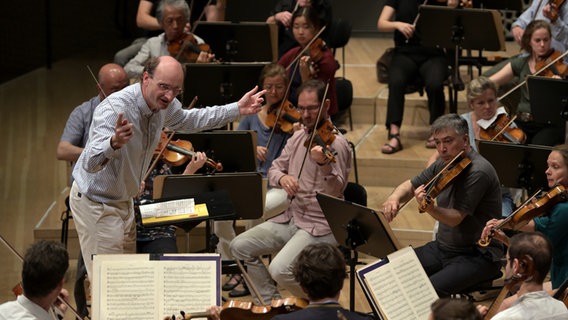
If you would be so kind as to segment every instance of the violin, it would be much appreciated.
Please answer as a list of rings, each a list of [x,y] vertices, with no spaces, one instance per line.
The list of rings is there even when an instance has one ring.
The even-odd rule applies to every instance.
[[[307,139],[304,144],[306,148],[310,149],[317,145],[322,146],[325,157],[331,162],[336,162],[335,157],[336,153],[333,149],[327,148],[332,144],[336,137],[337,131],[333,123],[329,120],[322,120],[316,127],[316,132],[313,134],[312,139]]]
[[[492,228],[491,233],[486,237],[479,240],[478,243],[481,246],[485,246],[489,245],[493,233],[498,230],[505,228],[516,230],[524,226],[531,220],[544,214],[557,204],[566,201],[568,198],[568,191],[566,191],[565,187],[561,185],[557,185],[549,191],[537,201],[531,202],[531,200],[535,198],[536,194],[532,196],[529,200],[504,220]]]
[[[155,157],[159,155],[166,163],[172,166],[179,166],[183,164],[189,160],[189,157],[193,157],[194,153],[192,144],[188,141],[179,139],[175,141],[171,141],[168,137],[165,132],[161,132],[160,141],[157,147],[154,152]],[[222,171],[223,167],[220,162],[216,162],[208,157],[205,164],[210,167],[216,171]]]
[[[471,165],[471,160],[467,157],[462,157],[461,160],[451,167],[447,166],[443,169],[440,172],[435,179],[430,185],[426,194],[419,205],[419,212],[424,213],[429,205],[433,202],[433,199],[455,180],[459,174]],[[455,158],[451,163],[455,162]]]
[[[301,121],[301,114],[293,105],[290,101],[286,100],[281,103],[281,110],[274,108],[274,104],[270,109],[271,109],[267,114],[266,121],[266,125],[271,128],[275,127],[281,131],[289,134],[293,134],[293,124]]]
[[[210,52],[210,47],[206,43],[198,44],[196,39],[193,34],[186,34],[178,40],[168,42],[168,52],[180,62],[191,63],[195,63],[197,60],[201,52]]]
[[[318,37],[309,45],[309,55],[311,60],[315,63],[319,62],[322,59],[323,55],[323,50],[326,49],[326,43],[322,39]]]
[[[513,128],[509,125],[515,120],[516,116],[511,119],[505,114],[500,114],[493,123],[486,129],[480,128],[480,139],[484,140],[504,142],[512,143],[517,144],[523,144],[526,140],[526,135],[521,129],[517,128]]]
[[[230,300],[224,303],[218,318],[224,320],[266,320],[271,319],[275,316],[281,314],[293,312],[307,307],[308,301],[302,298],[292,297],[281,299],[273,299],[270,305],[256,305],[251,302],[234,300]],[[171,317],[167,317],[163,320],[172,320],[183,319],[185,320],[197,318],[213,318],[212,314],[209,312],[187,313],[180,311],[181,318],[174,315]]]
[[[560,57],[564,55],[558,51],[551,49],[548,54],[540,58],[535,64],[535,69],[540,71],[534,74],[537,74],[541,76],[549,77],[558,76],[564,79],[568,73],[568,67],[563,61]]]
[[[559,11],[561,6],[562,6],[565,1],[566,0],[551,0],[550,2],[549,0],[550,10],[550,20],[553,24],[556,21],[559,15]]]

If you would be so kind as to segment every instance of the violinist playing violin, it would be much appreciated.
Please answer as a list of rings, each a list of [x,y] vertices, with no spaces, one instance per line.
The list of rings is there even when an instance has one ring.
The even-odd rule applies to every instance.
[[[535,218],[529,220],[527,224],[515,230],[530,232],[538,231],[542,233],[550,239],[552,246],[553,261],[550,269],[551,287],[554,289],[558,288],[563,281],[568,278],[568,203],[562,197],[550,210]],[[556,146],[547,159],[547,169],[545,173],[547,177],[548,185],[551,188],[558,186],[568,187],[568,145],[564,145]],[[487,222],[482,234],[482,239],[490,236],[506,242],[506,237],[502,230],[495,230],[495,226],[504,220],[493,219]]]
[[[467,101],[471,111],[460,115],[468,122],[468,129],[469,143],[473,150],[477,151],[477,141],[482,140],[490,140],[498,136],[496,140],[511,143],[524,143],[524,134],[521,130],[517,128],[514,122],[500,134],[498,134],[502,129],[501,127],[505,125],[510,121],[504,107],[498,107],[497,98],[497,88],[494,82],[483,76],[472,80],[467,87]],[[510,188],[502,188],[502,216],[506,218],[515,208]],[[440,158],[437,150],[429,160],[429,164]]]
[[[498,276],[500,268],[499,260],[503,254],[502,246],[494,241],[489,247],[479,248],[475,244],[486,222],[491,219],[500,217],[501,205],[500,185],[496,172],[489,162],[476,152],[469,143],[468,125],[465,119],[455,114],[448,114],[440,117],[430,127],[440,158],[414,178],[407,180],[397,187],[383,204],[383,213],[388,221],[392,221],[398,212],[401,203],[415,197],[423,211],[439,222],[439,228],[436,239],[416,249],[416,254],[440,297],[446,297]],[[457,162],[456,167],[466,159],[471,162],[460,171],[456,172],[454,178],[438,174],[439,179],[433,179],[448,163]],[[442,182],[451,178],[453,182],[441,189],[433,202],[423,202],[430,190],[424,187],[429,183],[437,188],[438,181]],[[454,160],[463,151],[463,159]]]
[[[335,131],[321,137],[325,145],[305,145],[314,130],[319,134],[316,121],[321,107],[321,121],[329,123],[328,112],[330,101],[324,97],[325,87],[323,82],[316,80],[308,80],[299,87],[298,108],[301,112],[304,129],[296,131],[288,141],[279,157],[273,161],[268,173],[268,183],[275,188],[282,188],[288,194],[289,207],[280,214],[238,235],[229,246],[234,257],[245,262],[251,280],[259,289],[263,302],[268,303],[279,294],[275,282],[297,297],[305,297],[305,293],[292,275],[292,263],[298,254],[308,245],[314,243],[337,244],[326,219],[316,199],[316,193],[324,193],[341,198],[348,181],[348,176],[351,166],[351,155],[350,148],[345,138],[339,133]],[[274,254],[270,265],[267,269],[259,258],[266,254]],[[325,151],[333,151],[333,159],[328,158]]]
[[[544,69],[554,51],[551,47],[551,31],[550,24],[543,20],[533,20],[527,27],[523,34],[521,41],[521,49],[529,55],[520,55],[512,59],[501,69],[494,74],[490,76],[490,79],[500,86],[505,84],[517,77],[521,80],[525,80],[530,75],[540,75],[549,74],[553,77],[557,77],[565,78],[567,66],[561,60],[556,63],[550,68]],[[557,125],[551,124],[538,123],[534,121],[531,114],[530,101],[527,85],[523,85],[520,89],[520,101],[516,109],[517,118],[515,122],[520,129],[527,135],[527,139],[526,143],[532,144],[552,146],[564,142],[564,128]],[[555,70],[561,72],[555,75]]]
[[[505,288],[514,295],[505,299],[499,306],[495,306],[497,313],[491,313],[488,317],[486,307],[477,307],[486,319],[501,320],[511,320],[568,319],[568,311],[563,302],[554,298],[544,289],[543,284],[552,261],[553,250],[549,239],[540,233],[531,232],[516,234],[508,241],[509,247],[506,255],[503,259],[503,265],[505,269]],[[514,300],[517,302],[512,306],[509,300]]]
[[[131,79],[138,78],[142,75],[145,63],[150,57],[168,56],[172,56],[182,63],[185,62],[208,62],[214,60],[214,55],[201,50],[205,42],[196,35],[185,31],[186,27],[189,22],[190,10],[186,0],[162,0],[159,4],[156,10],[156,17],[164,32],[157,36],[148,39],[136,56],[127,63],[124,68],[128,75]],[[194,57],[196,61],[187,61],[187,57]]]
[[[293,129],[288,133],[273,127],[278,124],[275,120],[283,101],[288,83],[288,76],[283,66],[273,63],[264,67],[259,78],[259,85],[266,91],[264,103],[259,114],[242,117],[239,122],[238,130],[254,130],[256,134],[256,155],[258,163],[257,170],[265,179],[274,159],[278,158],[286,143],[293,133]],[[232,221],[215,221],[214,225],[219,241],[217,248],[223,260],[232,260],[233,258],[229,250],[229,243],[236,235]],[[274,188],[270,186],[265,198],[264,211],[267,215],[272,216],[285,210],[288,205],[287,193],[282,188]],[[222,289],[229,291],[229,297],[237,297],[248,295],[249,291],[240,275],[233,275]],[[247,229],[263,221],[261,219],[247,222],[246,227]],[[299,122],[287,123],[288,127],[300,129]],[[294,107],[294,112],[300,114]],[[280,118],[285,117],[282,112]]]
[[[60,243],[52,241],[40,241],[31,245],[25,254],[23,264],[21,276],[22,280],[23,294],[17,296],[17,300],[4,303],[0,305],[0,319],[5,320],[33,319],[44,320],[51,320],[65,312],[67,306],[58,301],[58,295],[67,301],[68,293],[63,287],[65,280],[65,274],[69,266],[69,258],[68,253],[64,246]]]
[[[521,39],[529,23],[535,20],[544,20],[550,23],[551,31],[551,47],[561,52],[568,50],[568,35],[566,31],[568,27],[568,7],[564,5],[564,0],[545,0],[541,1],[531,1],[529,6],[517,19],[512,25],[511,29],[511,33],[518,44],[521,45]],[[568,57],[563,60],[568,63]]]
[[[176,238],[176,227],[172,225],[154,226],[149,227],[142,224],[141,218],[137,211],[136,220],[136,252],[139,253],[161,254],[166,253],[178,253]],[[202,167],[206,163],[207,157],[203,152],[195,152],[191,158],[187,160],[185,167],[176,168],[163,159],[158,159],[155,165],[149,173],[147,180],[142,182],[141,188],[141,192],[134,201],[135,205],[151,203],[153,199],[153,193],[154,177],[161,175],[170,175],[183,168],[182,174],[187,175],[193,174]],[[156,150],[154,157],[158,156]],[[162,147],[159,143],[158,148]]]
[[[290,92],[288,98],[293,105],[297,105],[297,90],[301,83],[311,79],[318,79],[330,85],[328,94],[330,101],[330,108],[328,114],[333,117],[338,111],[336,92],[335,73],[337,69],[337,64],[330,49],[325,46],[325,42],[320,38],[314,38],[324,25],[319,15],[317,10],[310,6],[298,8],[293,15],[291,24],[293,35],[299,46],[291,49],[281,57],[278,63],[287,68],[289,75],[290,81],[292,81]]]

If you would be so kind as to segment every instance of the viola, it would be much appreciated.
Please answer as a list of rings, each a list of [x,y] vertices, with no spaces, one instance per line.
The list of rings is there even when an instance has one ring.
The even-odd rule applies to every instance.
[[[184,63],[192,63],[196,62],[201,52],[210,52],[210,47],[206,44],[198,44],[196,38],[191,34],[186,34],[178,40],[168,42],[168,52],[180,62]]]
[[[276,126],[276,128],[283,132],[291,134],[293,133],[293,124],[301,121],[301,116],[300,112],[296,109],[290,101],[286,100],[281,103],[281,109],[276,108],[275,109],[273,105],[267,115],[265,123],[268,127],[273,128]]]
[[[558,76],[564,79],[568,73],[568,67],[560,57],[566,55],[552,49],[548,54],[540,58],[535,64],[535,69],[540,71],[534,74],[539,76],[549,77]]]
[[[459,175],[462,172],[471,165],[471,160],[467,157],[461,157],[461,161],[459,158],[453,160],[452,162],[459,161],[450,167],[448,166],[441,170],[435,179],[430,185],[426,194],[419,205],[419,212],[421,213],[425,212],[428,206],[432,203],[434,198],[440,193],[448,186],[455,181],[455,180]]]
[[[310,149],[317,145],[322,146],[324,154],[328,160],[332,162],[336,162],[335,155],[336,153],[333,149],[327,148],[332,144],[336,137],[337,131],[333,123],[329,120],[323,120],[316,127],[316,131],[313,135],[313,138],[305,141],[304,146],[309,149]]]
[[[555,205],[568,199],[568,191],[566,191],[565,187],[561,185],[557,185],[549,191],[542,197],[538,200],[533,202],[529,201],[535,198],[536,194],[509,216],[501,222],[492,228],[491,233],[485,238],[480,239],[477,243],[481,246],[485,246],[489,245],[493,233],[498,230],[505,228],[515,230],[517,230],[527,224],[531,220],[544,214],[545,213],[550,211]]]
[[[190,141],[177,139],[176,141],[171,141],[166,134],[162,132],[160,137],[160,141],[157,147],[154,152],[155,156],[159,155],[166,163],[172,166],[179,166],[183,164],[189,160],[189,157],[194,157],[194,152],[193,147]],[[217,171],[222,171],[223,167],[220,162],[216,162],[209,158],[206,159],[206,165]]]
[[[309,55],[311,60],[315,63],[319,62],[322,59],[323,55],[323,50],[326,49],[326,43],[320,38],[316,38],[309,46]]]
[[[480,139],[484,140],[504,142],[512,143],[517,144],[523,144],[526,140],[526,136],[524,132],[520,129],[511,127],[510,125],[514,120],[515,118],[511,119],[505,114],[500,114],[496,119],[493,124],[486,129],[481,128],[479,133]]]

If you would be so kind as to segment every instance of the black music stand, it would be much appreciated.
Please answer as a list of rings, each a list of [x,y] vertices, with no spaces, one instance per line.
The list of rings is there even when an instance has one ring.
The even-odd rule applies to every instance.
[[[262,174],[255,172],[247,173],[220,173],[213,175],[168,175],[156,177],[154,181],[154,198],[162,200],[166,200],[186,198],[195,198],[195,203],[206,203],[210,216],[205,219],[197,221],[193,220],[185,222],[176,223],[176,225],[183,229],[188,233],[202,221],[244,219],[256,219],[261,218],[264,204],[263,199]],[[211,234],[209,222],[206,226],[206,245],[208,251],[212,251],[210,238]]]
[[[530,98],[530,102],[531,112],[535,122],[557,126],[561,128],[565,128],[568,114],[568,81],[566,80],[536,76],[529,76],[527,79],[528,90]]]
[[[244,22],[240,23],[222,22],[205,22],[199,21],[195,29],[195,34],[202,38],[210,47],[216,58],[224,62],[276,62],[278,57],[275,37],[276,33],[272,30],[277,26],[264,22]]]
[[[384,258],[389,254],[396,251],[401,247],[388,223],[382,214],[378,214],[372,209],[341,199],[322,193],[317,193],[316,198],[326,218],[336,240],[339,244],[350,249],[351,255],[349,263],[350,267],[350,311],[354,311],[355,291],[355,267],[358,262],[358,251],[379,258]]]
[[[459,53],[461,49],[473,50],[504,51],[505,47],[503,29],[501,19],[499,12],[495,10],[475,9],[455,9],[446,7],[422,5],[419,9],[420,18],[418,20],[416,29],[424,46],[442,48],[454,52],[453,63],[452,87],[453,91],[450,97],[451,114],[457,112],[457,92],[464,90],[465,86],[460,76],[459,67]]]
[[[257,167],[255,133],[254,131],[238,131],[217,130],[209,132],[203,132],[187,134],[177,132],[172,140],[180,139],[190,141],[195,151],[205,152],[209,158],[219,162],[223,165],[223,170],[219,173],[244,172],[257,172]],[[207,171],[207,167],[205,165],[200,172]]]
[[[244,94],[252,89],[258,82],[262,69],[267,63],[250,63],[228,64],[184,64],[186,73],[184,83],[183,104],[188,106],[196,95],[198,98],[197,106],[202,106],[221,105],[238,101]]]
[[[544,190],[548,190],[548,184],[545,173],[547,166],[547,160],[552,147],[533,145],[520,145],[516,144],[487,141],[479,141],[478,149],[480,154],[488,160],[493,166],[498,174],[501,185],[505,187],[524,188],[530,195],[540,188]]]

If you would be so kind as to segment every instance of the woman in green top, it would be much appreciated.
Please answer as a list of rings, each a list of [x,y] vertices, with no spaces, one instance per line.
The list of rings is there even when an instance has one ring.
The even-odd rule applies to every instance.
[[[543,20],[533,20],[527,27],[521,39],[521,49],[527,54],[522,54],[512,59],[500,70],[491,76],[490,79],[499,85],[506,84],[515,77],[525,81],[527,76],[534,74],[538,71],[537,66],[552,53],[551,42],[551,31],[549,23]],[[517,90],[521,90],[521,97],[517,109],[517,118],[516,123],[527,135],[527,143],[533,144],[553,146],[564,142],[564,127],[536,122],[532,120],[530,104],[527,85],[523,85]]]

